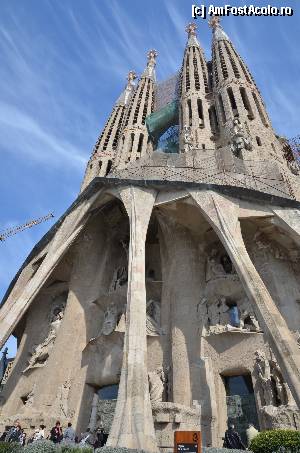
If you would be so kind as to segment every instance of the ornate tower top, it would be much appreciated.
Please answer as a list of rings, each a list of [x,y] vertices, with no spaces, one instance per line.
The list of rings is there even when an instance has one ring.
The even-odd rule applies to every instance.
[[[189,22],[191,23],[188,23],[185,29],[188,35],[188,41],[187,46],[195,46],[200,47],[199,43],[197,39],[197,33],[196,35],[197,25],[193,22]]]
[[[137,77],[136,73],[135,72],[135,71],[130,70],[127,76],[128,85],[129,84],[131,84]]]
[[[185,29],[186,33],[187,31],[189,38],[192,35],[196,36],[197,25],[193,22],[189,23],[188,23]]]
[[[229,37],[227,35],[224,31],[220,24],[221,19],[220,18],[219,16],[212,16],[212,17],[208,22],[209,26],[212,28],[213,32],[213,40],[216,41],[221,40],[225,40],[229,41]]]
[[[220,27],[220,22],[221,20],[219,16],[212,16],[210,20],[208,21],[208,25],[214,30],[218,27]]]
[[[147,66],[143,74],[142,73],[142,77],[151,77],[154,81],[156,77],[155,74],[156,59],[158,55],[158,53],[155,49],[151,49],[147,54],[147,60],[148,58],[147,65]]]
[[[135,71],[130,70],[127,76],[127,84],[125,89],[117,101],[117,104],[122,104],[127,105],[135,85],[134,82],[134,81],[137,77]]]

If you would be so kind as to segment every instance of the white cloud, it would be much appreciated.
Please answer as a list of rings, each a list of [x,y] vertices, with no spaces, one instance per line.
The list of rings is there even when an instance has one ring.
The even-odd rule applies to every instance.
[[[86,160],[86,156],[82,154],[79,150],[70,143],[62,139],[59,139],[44,129],[38,122],[36,118],[33,118],[23,111],[14,106],[2,102],[0,105],[0,144],[4,149],[8,146],[6,139],[8,134],[10,137],[10,152],[23,153],[29,156],[32,160],[45,161],[49,164],[57,166],[63,162],[67,162],[70,165],[81,169]]]

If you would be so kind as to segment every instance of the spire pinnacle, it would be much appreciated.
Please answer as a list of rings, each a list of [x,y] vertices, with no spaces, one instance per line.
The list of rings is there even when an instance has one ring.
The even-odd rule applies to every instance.
[[[213,31],[213,39],[214,41],[225,40],[230,41],[229,37],[227,35],[224,31],[221,25],[220,26],[220,21],[221,21],[220,17],[215,15],[216,16],[212,16],[208,23],[210,27]]]
[[[212,16],[210,20],[208,21],[208,25],[214,30],[218,27],[222,27],[220,26],[220,22],[221,20],[219,16]]]
[[[151,49],[147,54],[147,57],[148,61],[147,62],[147,66],[143,74],[141,75],[144,76],[149,77],[155,80],[155,73],[156,59],[158,55],[158,53],[155,49]]]
[[[135,85],[134,82],[134,81],[137,77],[136,72],[132,70],[128,72],[127,79],[127,84],[124,91],[118,99],[116,103],[118,104],[122,104],[126,105],[128,102],[133,90]]]
[[[194,23],[196,22],[191,22],[187,24],[185,30],[187,32],[188,36],[188,41],[187,46],[199,46],[199,43],[197,39],[197,33],[196,35],[197,25]]]

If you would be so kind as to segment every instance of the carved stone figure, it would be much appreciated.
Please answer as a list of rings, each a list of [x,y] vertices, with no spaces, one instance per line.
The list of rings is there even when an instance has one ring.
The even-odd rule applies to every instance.
[[[38,367],[44,366],[49,356],[50,351],[53,347],[57,334],[59,328],[63,318],[64,314],[64,304],[53,307],[52,313],[50,319],[50,326],[48,335],[42,343],[36,346],[34,346],[31,357],[28,362],[28,366],[26,368],[23,372],[24,373],[30,369]]]
[[[146,327],[147,335],[152,336],[156,336],[161,334],[160,321],[160,303],[154,300],[150,299],[147,303],[146,308],[147,312],[146,313]]]
[[[271,374],[274,380],[275,384],[276,393],[277,405],[287,405],[296,406],[295,402],[288,385],[284,380],[278,363],[273,353],[271,351],[271,358],[270,362],[271,370]]]
[[[206,277],[206,281],[210,281],[212,279],[225,276],[226,274],[224,268],[220,262],[218,262],[218,250],[214,248],[213,248],[208,258],[207,257]]]
[[[116,291],[121,287],[127,283],[128,279],[128,274],[127,270],[125,266],[121,267],[120,267],[115,270],[109,292],[111,293],[112,292]]]
[[[119,316],[119,311],[115,303],[111,302],[105,311],[103,324],[100,333],[100,335],[110,335],[115,329],[117,325]]]
[[[193,140],[191,132],[191,127],[186,125],[184,125],[183,130],[183,136],[184,148],[184,152],[188,152],[192,150],[193,146]]]
[[[269,362],[266,357],[263,351],[259,350],[255,352],[255,360],[256,358],[255,368],[258,376],[258,380],[262,394],[263,406],[273,405],[274,401],[274,395],[271,377],[271,371]]]
[[[218,249],[213,248],[210,253],[207,259],[206,274],[206,280],[207,282],[213,279],[225,277],[228,275],[236,274],[235,269],[228,255],[224,253],[220,258]]]
[[[148,373],[149,385],[150,399],[152,404],[158,402],[162,402],[164,390],[165,389],[166,377],[164,371],[162,367],[161,367],[156,370]]]
[[[231,131],[231,142],[232,140],[231,149],[232,153],[237,157],[241,157],[241,154],[242,150],[251,150],[252,148],[251,140],[250,136],[248,136],[244,130],[244,129],[238,118],[233,119],[233,123],[230,133]]]
[[[249,301],[248,298],[245,298],[238,302],[238,306],[240,313],[240,328],[243,329],[247,328],[245,325],[245,321],[248,320],[248,324],[250,324],[249,329],[257,332],[261,331],[259,324],[257,320],[254,312],[252,309]]]

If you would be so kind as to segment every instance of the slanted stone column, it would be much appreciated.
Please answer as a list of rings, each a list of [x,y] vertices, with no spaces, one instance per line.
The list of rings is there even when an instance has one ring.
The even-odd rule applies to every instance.
[[[154,452],[158,451],[155,435],[149,392],[147,366],[146,319],[145,257],[145,242],[147,230],[155,198],[155,191],[134,187],[130,187],[120,191],[120,197],[124,204],[128,214],[130,223],[130,238],[128,272],[128,285],[125,333],[123,359],[118,398],[113,422],[107,445],[114,447],[125,447]]]
[[[17,324],[28,309],[30,305],[39,291],[61,259],[75,240],[86,224],[89,218],[89,212],[91,208],[98,199],[102,191],[98,191],[87,199],[83,199],[65,218],[57,230],[51,242],[46,256],[36,273],[25,285],[23,290],[15,300],[12,293],[3,306],[0,311],[0,350],[9,336],[13,331]]]
[[[254,266],[247,252],[241,232],[240,223],[238,217],[239,209],[238,200],[233,200],[211,191],[204,191],[190,190],[191,195],[196,202],[205,217],[213,228],[226,249],[235,267],[249,299],[255,308],[260,324],[263,329],[271,347],[274,352],[285,379],[289,385],[293,395],[300,408],[300,352],[295,339],[272,299],[267,289]]]

